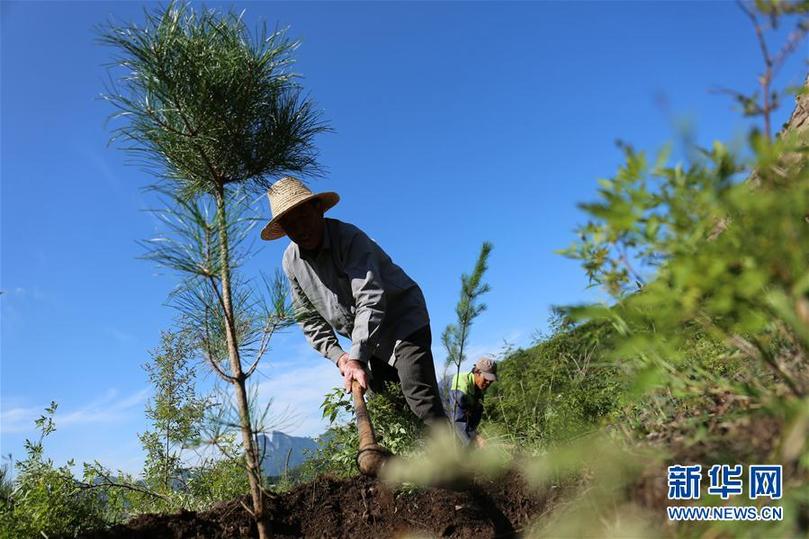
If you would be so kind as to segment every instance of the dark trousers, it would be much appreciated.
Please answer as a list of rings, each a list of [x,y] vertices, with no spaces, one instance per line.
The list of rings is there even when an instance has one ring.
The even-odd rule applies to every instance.
[[[396,358],[395,367],[389,365],[385,360],[372,356],[370,362],[371,376],[370,389],[375,392],[383,391],[386,382],[400,383],[406,401],[412,412],[426,424],[432,426],[447,421],[443,406],[440,399],[431,349],[431,333],[429,323],[401,341],[395,351]]]

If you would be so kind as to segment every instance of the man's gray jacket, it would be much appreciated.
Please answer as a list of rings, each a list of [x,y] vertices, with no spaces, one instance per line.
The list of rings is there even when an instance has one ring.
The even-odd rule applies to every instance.
[[[396,344],[430,322],[424,297],[420,288],[378,245],[356,226],[326,217],[321,248],[316,251],[301,250],[295,242],[290,243],[283,255],[283,269],[290,283],[296,317],[309,343],[324,356],[335,362],[345,353],[335,335],[334,331],[352,340],[348,357],[367,363],[372,355],[394,364]]]

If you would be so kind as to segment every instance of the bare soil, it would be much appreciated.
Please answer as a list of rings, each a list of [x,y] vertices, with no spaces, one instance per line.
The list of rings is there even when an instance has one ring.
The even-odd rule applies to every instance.
[[[518,537],[548,506],[557,495],[533,492],[517,474],[512,473],[496,481],[482,481],[452,489],[420,489],[413,491],[393,491],[380,482],[362,476],[344,480],[324,477],[267,500],[267,508],[274,536],[280,538],[304,537],[356,539],[421,535],[433,537],[473,538]],[[142,515],[124,524],[86,536],[93,539],[142,538],[158,539],[201,538],[238,538],[257,537],[256,529],[241,503],[249,504],[249,499],[245,498],[220,504],[208,511],[199,513],[186,511],[174,514],[154,514]]]

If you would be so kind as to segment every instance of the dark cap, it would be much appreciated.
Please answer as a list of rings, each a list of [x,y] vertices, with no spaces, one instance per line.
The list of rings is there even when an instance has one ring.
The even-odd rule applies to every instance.
[[[486,357],[481,357],[475,364],[475,369],[486,379],[492,381],[497,381],[496,371],[497,373],[497,365],[495,361],[490,358]]]

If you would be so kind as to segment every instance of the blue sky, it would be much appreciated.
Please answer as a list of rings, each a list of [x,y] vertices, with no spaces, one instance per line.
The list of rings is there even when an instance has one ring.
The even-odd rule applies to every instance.
[[[748,125],[727,97],[709,93],[716,86],[752,91],[762,62],[749,22],[732,2],[648,3],[261,3],[207,4],[245,9],[247,22],[289,25],[289,36],[302,39],[295,70],[335,131],[317,139],[327,176],[313,183],[314,190],[337,190],[343,200],[329,215],[361,226],[423,287],[436,337],[452,319],[461,273],[470,270],[483,240],[494,242],[487,279],[493,290],[484,298],[489,308],[473,326],[471,356],[500,350],[504,341],[523,346],[545,327],[550,305],[575,303],[594,297],[578,264],[553,253],[571,243],[574,227],[585,219],[576,204],[593,198],[597,178],[611,176],[622,159],[613,142],[618,138],[650,151],[677,137],[678,125],[691,124],[701,144],[741,137]],[[32,421],[52,399],[61,405],[47,451],[59,464],[71,457],[137,472],[143,460],[136,433],[148,428],[142,411],[150,392],[142,366],[175,314],[164,302],[178,279],[137,258],[143,252],[136,242],[160,232],[145,209],[155,205],[140,189],[153,180],[108,143],[110,107],[99,99],[113,51],[95,43],[94,25],[108,21],[142,21],[141,3],[1,3],[2,10],[1,148],[2,202],[0,452],[21,458],[23,439],[34,435]],[[261,395],[298,412],[284,429],[292,435],[315,435],[324,429],[318,406],[325,392],[340,381],[335,367],[308,348],[300,331],[295,328],[275,339],[258,377]],[[286,240],[266,244],[246,268],[249,275],[278,268]],[[805,71],[805,46],[783,69],[778,85],[799,84]],[[435,362],[442,365],[445,355],[434,337]],[[779,126],[791,110],[791,101],[776,115]]]

